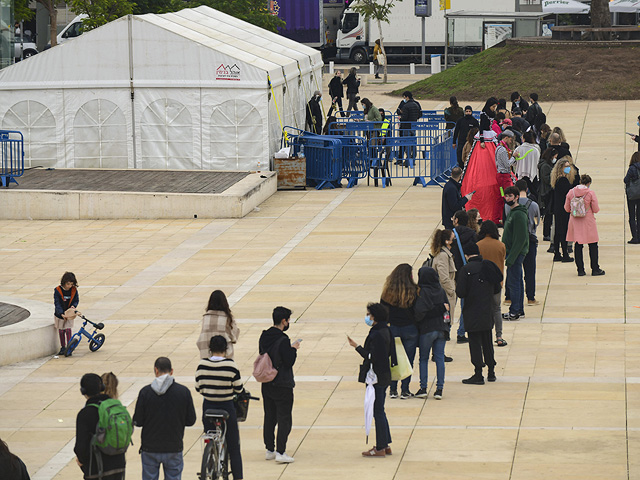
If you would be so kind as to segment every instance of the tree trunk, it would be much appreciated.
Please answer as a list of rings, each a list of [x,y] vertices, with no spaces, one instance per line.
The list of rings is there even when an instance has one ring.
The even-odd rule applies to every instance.
[[[383,83],[387,83],[387,73],[388,75],[387,67],[388,63],[386,53],[384,47],[384,41],[382,33],[381,20],[377,19],[378,28],[379,32],[380,45],[381,51],[384,57],[383,74]]]
[[[51,0],[51,10],[49,11],[50,15],[50,28],[51,46],[53,47],[57,45],[57,8],[55,2],[55,0]]]
[[[591,5],[591,27],[598,28],[604,28],[611,27],[611,16],[609,6],[609,0],[592,0]],[[593,36],[594,40],[609,40],[612,36],[608,33],[598,32],[594,32]]]

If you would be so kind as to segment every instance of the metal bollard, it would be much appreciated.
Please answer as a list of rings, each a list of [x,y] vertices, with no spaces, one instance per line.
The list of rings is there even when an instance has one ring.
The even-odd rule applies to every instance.
[[[374,66],[373,62],[370,62],[369,65],[369,73],[370,75],[374,75]]]
[[[329,74],[334,74],[334,61],[330,61],[329,64]]]
[[[409,68],[410,66],[410,73],[411,75],[415,75],[415,63],[410,63]]]
[[[431,57],[431,74],[434,74],[441,73],[441,56],[439,55],[432,54]]]

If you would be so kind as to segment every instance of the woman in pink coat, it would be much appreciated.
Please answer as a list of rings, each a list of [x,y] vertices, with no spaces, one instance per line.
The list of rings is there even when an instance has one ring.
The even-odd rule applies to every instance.
[[[575,261],[579,276],[585,276],[583,253],[583,245],[588,244],[592,276],[600,276],[605,274],[604,270],[600,269],[598,261],[598,237],[595,214],[599,212],[598,200],[594,192],[589,188],[592,181],[590,175],[581,175],[579,185],[570,190],[566,197],[564,208],[570,215],[567,236],[567,242],[575,241]]]

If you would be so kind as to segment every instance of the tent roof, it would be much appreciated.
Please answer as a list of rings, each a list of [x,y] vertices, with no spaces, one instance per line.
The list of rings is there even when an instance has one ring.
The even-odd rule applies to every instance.
[[[614,0],[609,4],[610,12],[615,13],[633,13],[640,12],[640,0]]]
[[[590,12],[590,6],[576,0],[542,0],[542,12],[549,14],[585,14]]]
[[[168,87],[267,88],[267,77],[274,86],[285,82],[285,77],[297,77],[299,70],[304,74],[322,65],[321,54],[315,50],[205,6],[162,15],[152,14],[123,17],[28,59],[0,71],[0,88],[11,89],[128,87],[132,76],[134,86]]]

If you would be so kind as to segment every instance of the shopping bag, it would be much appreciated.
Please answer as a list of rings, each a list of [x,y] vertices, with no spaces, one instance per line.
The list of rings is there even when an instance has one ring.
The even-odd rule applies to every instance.
[[[395,341],[397,360],[397,365],[391,367],[391,377],[392,381],[398,381],[406,378],[412,375],[413,371],[400,337],[396,337]]]

